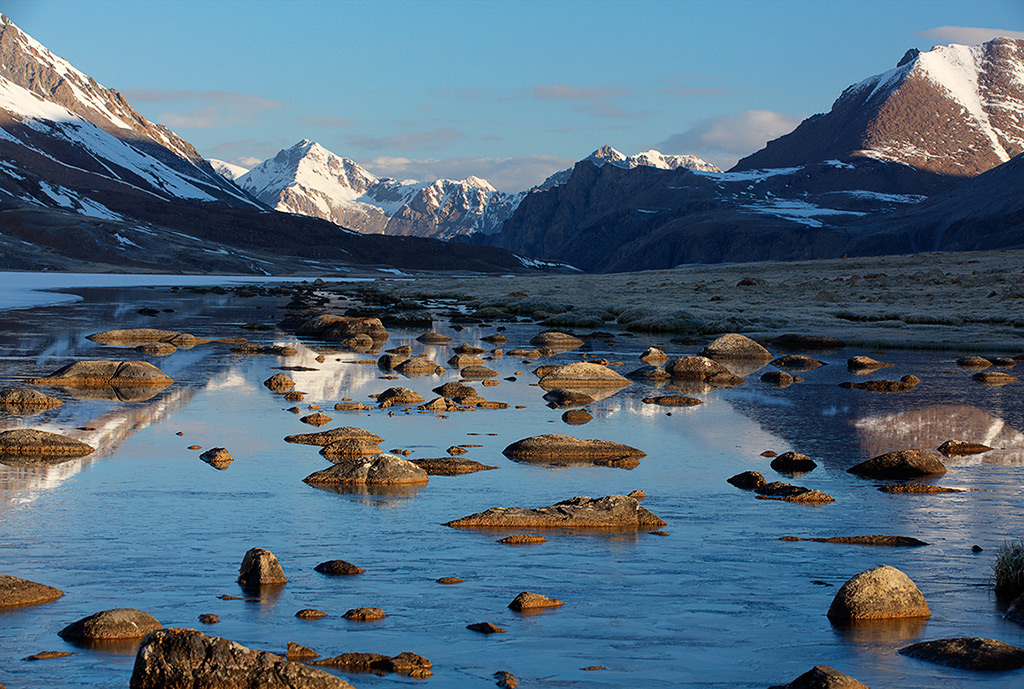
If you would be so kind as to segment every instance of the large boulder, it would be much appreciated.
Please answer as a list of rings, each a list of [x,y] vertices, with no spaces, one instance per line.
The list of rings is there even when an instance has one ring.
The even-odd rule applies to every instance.
[[[726,374],[730,373],[726,367],[707,357],[701,356],[685,356],[670,361],[665,367],[666,372],[673,378],[703,380],[716,374]]]
[[[323,314],[309,319],[302,323],[295,332],[299,335],[313,336],[328,339],[340,339],[352,337],[359,334],[367,335],[376,341],[388,340],[388,334],[379,318],[360,318],[346,317],[328,314]]]
[[[532,509],[515,507],[509,508],[498,507],[448,522],[444,525],[454,528],[542,528],[597,529],[609,528],[622,529],[638,529],[659,528],[666,525],[665,521],[640,505],[636,499],[622,495],[613,495],[595,499],[584,496],[575,497],[547,507]]]
[[[1019,669],[1024,666],[1024,649],[994,639],[965,637],[942,639],[913,644],[898,650],[901,654],[921,660],[952,667],[976,671],[1002,671]]]
[[[869,689],[866,685],[851,677],[827,665],[818,665],[784,685],[777,685],[768,689]]]
[[[43,604],[56,600],[63,596],[64,592],[56,588],[10,575],[0,575],[0,609]]]
[[[246,552],[240,567],[237,582],[245,586],[282,585],[288,582],[276,557],[271,551],[256,547]]]
[[[312,485],[379,485],[422,484],[428,482],[428,475],[423,469],[410,461],[391,454],[383,453],[372,456],[347,459],[338,459],[335,465],[327,469],[312,474],[303,479],[305,483]]]
[[[352,685],[342,679],[321,670],[288,660],[272,653],[253,650],[227,639],[206,635],[194,630],[176,628],[156,631],[145,637],[137,653],[129,689],[271,689],[352,689]]]
[[[513,459],[568,459],[612,457],[643,457],[647,454],[628,445],[602,440],[583,440],[570,436],[558,434],[544,434],[523,439],[512,443],[503,450],[504,455]]]
[[[930,610],[923,595],[911,579],[902,571],[887,565],[881,565],[855,575],[844,584],[835,595],[827,614],[830,620],[837,623],[846,623],[864,620],[930,617]]]
[[[615,371],[606,366],[587,362],[577,362],[558,367],[540,378],[539,384],[542,388],[549,389],[566,387],[570,388],[591,387],[622,387],[630,385],[630,381]]]
[[[39,385],[76,387],[107,386],[116,388],[123,387],[165,387],[175,382],[159,369],[148,362],[131,361],[91,360],[74,362],[63,367],[44,377],[30,380],[29,383]]]
[[[887,453],[858,464],[847,470],[851,473],[871,478],[913,478],[923,476],[946,474],[946,468],[939,459],[927,450],[919,449],[912,449]]]
[[[718,338],[709,344],[701,351],[701,355],[714,359],[772,360],[773,356],[768,350],[753,340],[745,336],[737,334],[727,334]]]
[[[289,443],[325,446],[342,439],[353,438],[365,439],[375,443],[383,442],[383,438],[368,431],[359,428],[346,426],[338,428],[310,433],[286,436],[284,440]]]
[[[228,450],[222,447],[214,447],[204,452],[200,455],[200,459],[219,470],[226,470],[230,464],[235,460]]]
[[[83,642],[140,638],[162,626],[153,616],[141,610],[129,608],[118,608],[99,612],[79,620],[67,626],[59,632],[59,636],[67,641],[76,642]]]
[[[35,429],[14,429],[0,432],[0,459],[21,465],[52,464],[91,454],[95,449],[84,443],[64,435]]]
[[[473,354],[465,353],[457,353],[448,359],[447,363],[450,366],[457,369],[461,369],[470,366],[482,366],[484,363],[483,359]]]
[[[276,393],[283,393],[293,388],[296,384],[292,378],[283,372],[278,372],[263,382],[264,386]]]

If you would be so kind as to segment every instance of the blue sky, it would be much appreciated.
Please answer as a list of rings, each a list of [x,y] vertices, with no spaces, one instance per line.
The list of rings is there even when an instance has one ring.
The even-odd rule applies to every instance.
[[[936,44],[982,42],[995,33],[1024,38],[1024,4],[1021,0],[903,1],[786,0],[652,1],[571,0],[350,2],[57,0],[9,0],[2,11],[21,28],[105,86],[118,89],[149,119],[168,125],[209,157],[250,164],[308,137],[382,175],[419,178],[481,176],[509,192],[529,186],[607,143],[628,154],[655,147],[665,153],[692,153],[725,167],[791,129],[805,116],[827,110],[846,86],[893,67],[908,48],[927,49]]]

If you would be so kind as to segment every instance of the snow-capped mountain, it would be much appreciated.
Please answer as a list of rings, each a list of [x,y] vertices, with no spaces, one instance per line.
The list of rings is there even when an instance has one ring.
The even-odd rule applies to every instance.
[[[446,239],[478,232],[487,233],[496,231],[518,201],[518,196],[499,192],[485,180],[472,176],[462,180],[440,179],[430,183],[377,177],[349,159],[342,157],[307,139],[281,151],[237,179],[237,183],[258,199],[279,211],[322,218],[362,233],[436,237]]]
[[[247,173],[251,168],[212,158],[205,159],[215,171],[223,177],[233,182],[239,177]]]
[[[192,146],[162,125],[153,124],[132,108],[119,92],[102,86],[20,30],[6,17],[0,14],[0,152],[6,177],[0,181],[0,191],[17,199],[108,217],[120,217],[110,195],[133,196],[152,193],[159,197],[221,202],[236,206],[258,207],[257,202],[215,173]]]
[[[770,142],[765,148],[739,161],[734,170],[786,167],[830,159],[873,158],[906,164],[922,170],[961,177],[971,177],[1003,163],[1024,150],[1024,39],[998,38],[977,46],[956,45],[938,46],[924,53],[910,49],[896,67],[847,88],[834,103],[830,112],[810,117],[791,133]]]
[[[626,169],[640,167],[652,167],[660,169],[686,169],[710,172],[722,172],[718,167],[693,155],[665,155],[656,150],[652,150],[628,156],[607,144],[597,149],[583,160],[589,161],[599,168],[607,164]],[[553,174],[532,190],[545,190],[557,185],[565,183],[571,176],[573,167]]]

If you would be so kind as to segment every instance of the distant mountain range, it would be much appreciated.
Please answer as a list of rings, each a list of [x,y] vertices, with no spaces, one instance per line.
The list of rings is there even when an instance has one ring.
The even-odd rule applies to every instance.
[[[250,169],[201,157],[191,144],[135,111],[119,92],[102,86],[38,43],[0,14],[0,268],[212,272],[337,272],[358,266],[495,271],[564,268],[564,263],[595,272],[671,267],[682,263],[831,257],[856,254],[1024,247],[1024,115],[1024,40],[998,39],[973,47],[955,45],[907,53],[895,68],[847,88],[827,113],[814,116],[724,173],[700,158],[648,152],[627,156],[607,145],[528,191],[507,194],[481,179],[418,181],[381,177],[307,139]]]

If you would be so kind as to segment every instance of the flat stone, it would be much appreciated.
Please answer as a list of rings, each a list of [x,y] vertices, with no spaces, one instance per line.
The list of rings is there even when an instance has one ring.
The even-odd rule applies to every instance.
[[[332,467],[309,475],[302,481],[311,485],[385,485],[422,484],[428,482],[428,475],[423,469],[410,461],[392,454],[383,453],[372,456],[347,459],[341,459]]]
[[[454,476],[488,470],[494,470],[500,467],[485,465],[469,459],[453,457],[441,457],[437,458],[427,458],[409,460],[420,467],[429,475]]]
[[[582,346],[584,342],[578,338],[560,331],[545,331],[531,338],[530,343],[537,346],[563,349],[568,348],[574,348]]]
[[[436,580],[436,584],[437,583],[444,585],[454,585],[466,582],[465,580],[457,577],[443,577]]]
[[[640,505],[638,501],[623,495],[613,495],[595,499],[584,496],[569,499],[548,507],[533,509],[513,507],[509,508],[494,508],[446,523],[448,527],[459,528],[475,527],[510,528],[627,529],[647,529],[665,526],[666,522]]]
[[[1019,381],[1019,378],[1000,371],[982,371],[984,372],[975,373],[972,377],[973,380],[982,384],[999,386]]]
[[[470,630],[485,634],[506,633],[505,629],[497,626],[489,622],[481,622],[468,625],[466,628]]]
[[[1024,649],[993,639],[964,637],[942,639],[914,644],[898,650],[901,654],[924,661],[967,670],[988,672],[1013,670],[1024,667]]]
[[[57,463],[90,454],[95,451],[93,447],[64,435],[33,429],[14,429],[0,432],[0,459],[7,463],[16,463],[20,465],[46,464]]]
[[[322,574],[329,576],[348,576],[362,574],[365,570],[344,560],[329,560],[321,563],[315,566],[314,570]]]
[[[965,456],[983,453],[994,449],[986,445],[960,440],[947,440],[936,449],[947,457],[954,457]]]
[[[855,356],[848,359],[847,364],[847,369],[852,372],[863,371],[872,371],[881,368],[894,366],[894,364],[882,362],[867,356]]]
[[[383,619],[387,616],[382,609],[378,607],[361,607],[346,611],[342,617],[354,621],[373,621]]]
[[[928,543],[912,537],[884,535],[863,535],[861,536],[848,536],[821,538],[803,538],[791,536],[785,536],[778,539],[784,541],[804,541],[839,544],[846,544],[889,547],[916,547],[929,545]]]
[[[536,534],[514,534],[497,540],[498,543],[513,545],[517,545],[538,544],[547,542],[548,539]]]
[[[63,367],[44,377],[29,380],[29,384],[63,387],[94,387],[107,386],[116,388],[121,387],[165,387],[175,382],[159,369],[148,362],[131,361],[91,360],[74,362]]]
[[[696,406],[705,403],[700,399],[682,395],[666,395],[662,396],[642,398],[642,402],[646,404],[650,404],[662,406],[677,407],[683,407]]]
[[[878,491],[889,494],[932,494],[955,493],[965,492],[964,490],[927,484],[909,483],[901,484],[887,484],[878,487]]]
[[[345,426],[325,431],[303,434],[286,436],[284,440],[289,443],[313,445],[322,447],[336,441],[348,438],[356,438],[367,439],[375,443],[383,442],[383,438],[368,431],[358,428]]]
[[[546,389],[561,388],[598,387],[624,387],[630,385],[630,381],[615,371],[606,366],[588,362],[577,362],[558,367],[542,376],[539,381],[541,387]]]
[[[602,440],[583,440],[570,436],[558,434],[545,434],[516,441],[503,450],[504,455],[513,459],[554,459],[632,457],[643,457],[647,454],[628,445]]]
[[[16,388],[0,390],[0,406],[8,411],[24,409],[38,411],[52,409],[63,405],[62,401],[39,391],[29,388]]]

